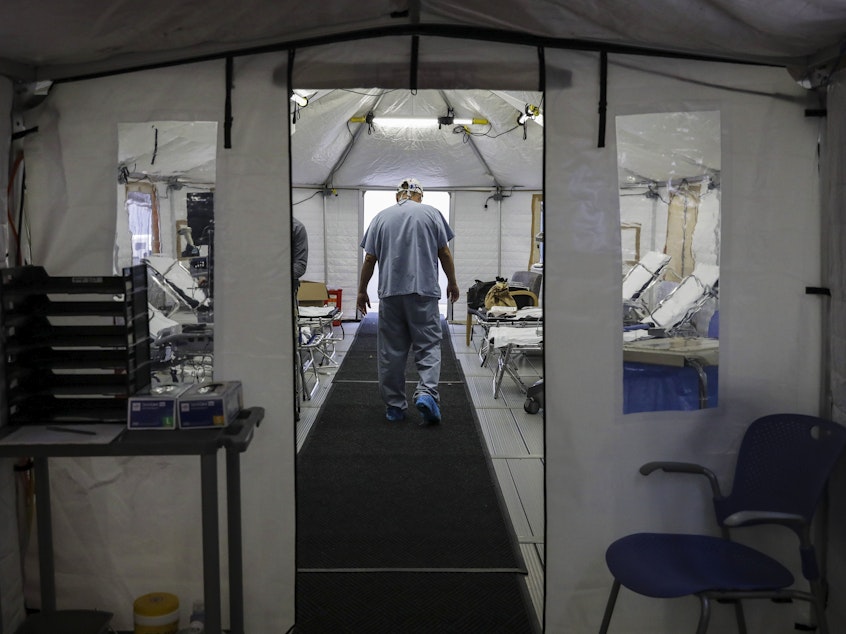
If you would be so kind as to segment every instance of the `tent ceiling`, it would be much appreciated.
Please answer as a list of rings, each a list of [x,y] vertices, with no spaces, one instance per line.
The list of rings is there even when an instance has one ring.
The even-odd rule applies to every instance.
[[[133,178],[149,178],[153,180],[167,180],[196,184],[213,184],[215,180],[217,126],[215,122],[160,121],[154,122],[120,124],[119,129],[118,167],[125,170]]]
[[[520,127],[516,119],[527,104],[540,105],[541,93],[470,90],[450,91],[420,90],[415,93],[407,90],[336,90],[317,93],[300,112],[292,139],[292,183],[302,186],[352,187],[391,187],[404,178],[414,175],[428,188],[496,187],[538,190],[542,189],[543,127],[533,120]],[[490,125],[470,125],[468,134],[462,126],[450,125],[421,129],[408,127],[388,128],[376,124],[350,123],[350,117],[363,117],[371,110],[375,116],[403,117],[446,116],[451,107],[456,118],[485,118]]]
[[[130,0],[97,0],[69,5],[61,0],[0,2],[0,73],[19,78],[54,80],[209,57],[296,44],[300,48],[330,40],[417,32],[481,38],[486,34],[498,40],[566,47],[572,41],[788,65],[798,77],[808,65],[831,65],[837,61],[846,24],[846,4],[841,0],[772,0],[764,11],[756,0],[702,0],[692,5],[674,0],[548,0],[493,3],[477,0],[375,0],[367,3],[246,0],[236,3],[222,0],[148,1],[141,10]],[[385,187],[414,172],[431,187],[492,187],[537,189],[541,188],[543,127],[534,122],[511,132],[520,104],[539,102],[538,94],[496,91],[395,91],[386,93],[378,103],[377,112],[444,115],[448,103],[458,116],[481,116],[492,122],[489,128],[473,129],[474,135],[457,134],[450,128],[427,133],[411,130],[388,131],[347,123],[375,107],[378,95],[339,91],[327,91],[301,111],[292,142],[295,159],[293,182],[298,185],[344,187]],[[630,163],[621,167],[621,179],[666,180],[667,162],[687,161],[708,171],[719,170],[719,148],[702,148],[702,155],[668,158],[652,152],[649,158],[632,145],[624,155]],[[627,143],[624,130],[619,143]]]
[[[755,0],[702,0],[693,4],[670,0],[552,0],[493,3],[481,0],[376,0],[367,3],[342,1],[325,2],[246,0],[234,3],[229,0],[149,0],[141,6],[130,0],[91,0],[78,4],[61,0],[11,0],[0,4],[0,71],[11,75],[37,72],[40,79],[51,79],[244,50],[253,47],[280,45],[371,30],[385,35],[400,28],[497,30],[505,37],[556,45],[576,40],[786,64],[799,63],[838,50],[846,28],[846,4],[840,0],[773,0],[764,4]]]
[[[405,177],[416,176],[428,189],[502,188],[505,193],[515,190],[540,191],[543,187],[543,126],[533,119],[520,126],[516,119],[527,103],[542,107],[541,93],[476,90],[439,91],[435,90],[335,90],[311,92],[308,105],[299,110],[292,140],[292,183],[297,187],[336,188],[391,188]],[[624,187],[706,177],[720,181],[720,124],[718,112],[628,115],[615,121],[620,184]],[[193,183],[214,183],[216,124],[212,122],[176,122],[160,121],[120,125],[118,166],[133,176]],[[349,122],[351,117],[362,117],[370,110],[377,116],[440,117],[451,107],[455,117],[485,118],[490,125],[469,125],[470,134],[456,125],[418,129],[406,127],[393,128]]]

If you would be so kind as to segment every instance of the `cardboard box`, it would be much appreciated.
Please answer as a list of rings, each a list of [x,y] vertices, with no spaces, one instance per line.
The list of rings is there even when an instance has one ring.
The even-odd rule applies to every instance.
[[[178,398],[189,389],[190,384],[167,384],[151,386],[128,398],[127,428],[132,429],[157,429],[168,430],[177,428],[178,414]]]
[[[237,416],[243,407],[242,385],[240,381],[217,381],[194,384],[179,397],[179,428],[186,429],[221,428],[231,423]]]
[[[301,281],[297,295],[298,304],[304,306],[324,306],[329,297],[328,291],[326,286],[323,282]]]

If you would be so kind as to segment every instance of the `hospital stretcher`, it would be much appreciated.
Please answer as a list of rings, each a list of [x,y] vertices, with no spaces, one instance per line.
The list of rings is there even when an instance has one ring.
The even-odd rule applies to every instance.
[[[643,318],[649,312],[644,301],[646,292],[662,277],[670,262],[672,256],[656,251],[649,251],[624,275],[622,283],[622,297],[624,309],[624,321],[637,321]]]
[[[337,342],[343,339],[343,328],[339,336],[335,330],[335,324],[340,323],[343,313],[336,305],[315,307],[311,306],[299,306],[297,320],[298,348],[299,356],[298,379],[303,400],[310,400],[319,385],[319,378],[320,368],[337,368],[339,364],[335,358]],[[311,373],[313,377],[312,388],[307,388],[306,373]]]
[[[543,325],[538,319],[531,322],[525,322],[522,327],[516,327],[512,324],[491,326],[485,337],[489,352],[483,361],[484,365],[491,354],[496,357],[497,365],[492,384],[494,399],[497,399],[501,391],[501,386],[504,376],[508,375],[514,382],[523,394],[527,394],[530,388],[524,382],[515,363],[518,356],[530,352],[539,352],[543,350]]]
[[[159,254],[153,254],[144,260],[148,270],[148,282],[152,293],[154,289],[161,292],[166,298],[165,302],[168,306],[156,306],[162,309],[168,317],[174,317],[174,313],[181,312],[191,313],[196,316],[198,321],[211,321],[206,317],[211,310],[211,300],[200,276],[194,276],[183,263],[174,258]]]
[[[530,290],[517,287],[509,287],[510,292],[518,307],[493,306],[489,309],[484,307],[467,309],[466,326],[466,345],[471,346],[475,326],[480,325],[485,333],[494,319],[507,319],[520,310],[531,308],[540,310],[537,294]]]
[[[524,308],[504,307],[495,306],[490,309],[478,309],[472,310],[472,322],[468,322],[468,331],[467,338],[468,346],[472,341],[472,337],[474,326],[479,326],[483,332],[478,352],[483,365],[485,365],[485,359],[489,351],[489,332],[492,327],[499,326],[517,327],[536,326],[543,320],[543,308],[533,306]]]
[[[719,279],[719,269],[718,265],[698,264],[692,273],[684,278],[658,305],[655,309],[641,319],[642,323],[664,329],[668,334],[681,333],[689,329],[689,325],[694,315],[712,298],[716,298]]]
[[[678,286],[636,324],[624,325],[623,341],[624,383],[647,381],[650,389],[627,390],[624,405],[626,411],[652,411],[660,409],[684,409],[713,407],[716,403],[716,378],[719,362],[719,339],[700,336],[692,325],[692,319],[707,303],[718,297],[719,266],[699,263],[692,273],[681,281]],[[653,403],[646,396],[651,393]]]

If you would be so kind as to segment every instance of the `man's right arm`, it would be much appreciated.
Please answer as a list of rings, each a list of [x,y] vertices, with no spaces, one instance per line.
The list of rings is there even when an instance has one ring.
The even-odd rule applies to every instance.
[[[362,315],[367,315],[367,310],[370,306],[370,302],[367,290],[369,282],[373,275],[377,259],[374,255],[367,253],[362,266],[356,304],[358,309]]]

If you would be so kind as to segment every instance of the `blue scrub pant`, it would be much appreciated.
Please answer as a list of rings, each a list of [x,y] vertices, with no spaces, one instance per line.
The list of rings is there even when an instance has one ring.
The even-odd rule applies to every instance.
[[[380,298],[377,338],[378,373],[381,396],[386,405],[407,409],[405,380],[406,364],[409,351],[413,352],[419,378],[414,394],[414,399],[423,394],[429,394],[439,403],[438,385],[440,374],[442,329],[438,298],[411,294]]]

